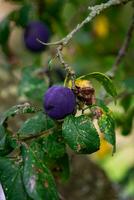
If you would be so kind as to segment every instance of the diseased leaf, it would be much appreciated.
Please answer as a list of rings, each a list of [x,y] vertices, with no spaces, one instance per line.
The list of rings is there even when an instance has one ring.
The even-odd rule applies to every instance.
[[[23,168],[20,161],[15,161],[5,158],[1,158],[0,156],[0,181],[2,185],[6,198],[6,200],[29,200],[32,198],[29,198],[24,187],[22,179],[22,174]]]
[[[111,118],[113,117],[105,113],[98,119],[98,124],[101,132],[103,133],[105,138],[109,143],[113,145],[113,154],[116,150],[116,144],[115,129],[115,122],[113,118]]]
[[[113,117],[113,113],[111,111],[105,104],[102,100],[98,99],[96,101],[96,105],[94,105],[91,107],[91,111],[94,117],[98,119],[98,123],[100,130],[104,135],[105,139],[111,144],[113,145],[113,154],[116,150],[116,144],[115,127],[115,121]]]
[[[24,103],[26,104],[18,105],[14,106],[10,108],[10,109],[3,113],[3,114],[0,118],[0,122],[1,126],[9,117],[12,117],[18,114],[32,113],[36,112],[36,109],[29,104],[28,103]]]
[[[32,141],[30,145],[30,149],[33,149],[31,150],[35,152],[37,157],[38,157],[38,159],[43,161],[44,162],[45,161],[44,157],[45,159],[44,153],[42,149],[41,143],[40,145],[37,141]]]
[[[57,200],[59,199],[58,194],[56,189],[56,185],[53,177],[50,170],[48,169],[38,157],[36,151],[30,148],[28,150],[24,145],[22,148],[22,153],[24,161],[24,166],[23,179],[26,190],[30,197],[34,200],[45,200],[43,199],[52,200]]]
[[[63,124],[63,133],[62,133],[65,140],[72,149],[77,153],[82,153],[89,154],[94,152],[98,150],[100,145],[100,140],[97,131],[94,126],[93,123],[89,117],[85,116],[75,117],[71,115],[67,117],[66,117]]]
[[[53,159],[56,159],[63,156],[65,153],[65,145],[63,139],[61,135],[61,131],[56,131],[58,132],[55,132],[52,134],[46,137],[41,139],[40,144],[42,145],[42,149],[44,153],[45,156]]]
[[[18,132],[20,136],[27,136],[29,137],[31,135],[37,135],[41,132],[49,129],[53,127],[54,127],[55,124],[53,120],[51,119],[46,115],[42,112],[38,112],[36,115],[30,118],[26,121],[24,123],[18,131]]]
[[[42,138],[37,142],[32,142],[32,145],[31,143],[30,147],[36,154],[39,160],[43,160],[42,161],[51,171],[54,177],[59,180],[66,181],[68,178],[70,173],[69,166],[69,160],[68,156],[65,151],[65,145],[62,141],[58,142],[58,138],[54,136],[53,139],[52,137],[48,138],[50,139]],[[52,139],[52,144],[51,141],[48,140]],[[44,140],[44,139],[46,139],[45,143]],[[53,133],[52,135],[54,135]]]
[[[98,72],[95,72],[85,75],[82,76],[77,79],[88,79],[93,78],[100,82],[103,86],[107,92],[109,94],[113,97],[116,97],[117,94],[116,89],[114,86],[112,81],[109,77],[102,73]]]

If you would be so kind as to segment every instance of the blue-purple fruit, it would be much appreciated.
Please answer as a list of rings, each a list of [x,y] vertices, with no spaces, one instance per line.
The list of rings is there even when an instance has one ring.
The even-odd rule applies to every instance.
[[[49,117],[50,116],[52,118],[57,120],[62,119],[68,115],[73,113],[75,110],[76,103],[76,99],[74,94],[72,90],[66,87],[60,86],[51,86],[47,91],[44,96],[43,102],[45,111]]]
[[[45,49],[45,45],[41,44],[38,40],[37,42],[37,38],[43,42],[46,43],[49,41],[50,37],[50,32],[48,28],[43,22],[39,21],[33,21],[29,23],[26,27],[24,33],[24,41],[25,45],[27,48],[28,49],[33,52],[41,52]]]

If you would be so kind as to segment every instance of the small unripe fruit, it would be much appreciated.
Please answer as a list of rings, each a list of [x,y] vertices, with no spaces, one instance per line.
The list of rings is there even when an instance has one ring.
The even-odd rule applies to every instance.
[[[50,33],[48,27],[43,23],[39,21],[33,21],[29,23],[25,29],[24,34],[24,42],[26,47],[31,51],[36,52],[40,52],[44,50],[45,49],[45,45],[41,44],[38,40],[37,42],[37,38],[43,42],[46,43],[48,42],[50,37]]]
[[[76,99],[74,94],[72,90],[66,87],[60,86],[52,86],[52,87],[48,89],[44,96],[44,108],[46,112],[48,115],[49,116],[54,119],[62,119],[68,115],[74,112],[76,104]]]

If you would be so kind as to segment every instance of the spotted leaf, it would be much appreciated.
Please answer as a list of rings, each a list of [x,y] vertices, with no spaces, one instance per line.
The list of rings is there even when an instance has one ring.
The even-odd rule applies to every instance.
[[[26,190],[29,196],[34,200],[45,200],[43,199],[52,200],[57,200],[59,199],[58,194],[56,189],[56,185],[54,181],[54,179],[50,171],[40,159],[38,158],[37,154],[36,150],[35,152],[32,148],[27,149],[24,145],[22,148],[22,153],[24,161],[24,166],[23,179],[25,187]]]
[[[101,131],[104,135],[104,137],[109,143],[113,145],[113,154],[116,150],[116,144],[115,129],[115,122],[112,116],[108,115],[109,114],[104,113],[98,120],[99,127]]]
[[[86,116],[83,116],[75,117],[71,115],[71,116],[66,117],[65,121],[64,119],[63,130],[63,136],[65,140],[72,149],[77,153],[89,154],[94,152],[98,150],[100,145],[100,140],[97,131],[94,126],[90,118]]]
[[[7,158],[2,158],[1,156],[0,161],[0,181],[2,185],[6,198],[6,200],[29,200],[31,199],[26,192],[26,190],[25,190],[22,178],[22,174],[23,170],[22,163],[19,161],[14,161]]]

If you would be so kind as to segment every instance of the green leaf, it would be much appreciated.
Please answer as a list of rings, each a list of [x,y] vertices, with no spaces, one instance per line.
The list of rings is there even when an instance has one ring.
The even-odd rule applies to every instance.
[[[65,144],[61,143],[63,142],[61,140],[60,143],[53,139],[59,139],[58,138],[54,136],[54,138],[52,138],[51,137],[48,139],[45,138],[42,138],[37,142],[37,140],[35,143],[35,141],[31,143],[30,147],[36,154],[38,158],[38,159],[42,160],[45,164],[51,171],[54,177],[59,180],[59,179],[62,181],[66,181],[69,177],[70,172],[69,165],[69,161],[68,156],[65,152]],[[49,139],[51,139],[52,139],[52,143],[51,144],[51,140],[49,142]],[[46,139],[45,144],[44,141],[45,139]],[[47,145],[46,143],[47,141],[48,143]]]
[[[71,115],[67,117],[66,117],[63,124],[63,136],[65,140],[72,149],[77,153],[82,153],[89,154],[94,152],[98,150],[100,145],[100,140],[97,132],[90,118],[86,116],[75,117]]]
[[[41,144],[36,141],[32,141],[34,142],[31,142],[30,147],[30,149],[33,149],[31,150],[35,152],[37,157],[38,157],[38,159],[43,161],[44,163],[45,159],[44,152],[43,152]]]
[[[10,30],[9,25],[10,21],[6,18],[1,22],[0,23],[0,44],[4,45],[7,41],[9,36]]]
[[[3,150],[5,146],[6,134],[5,128],[1,125],[0,126],[0,151]]]
[[[41,101],[44,95],[44,94],[48,87],[48,85],[44,79],[38,76],[38,68],[35,66],[28,66],[30,67],[26,67],[23,69],[22,78],[22,79],[19,86],[19,93],[20,95],[24,95],[33,100],[37,100]]]
[[[24,103],[26,104],[18,105],[14,106],[10,108],[10,109],[3,113],[3,114],[0,118],[0,124],[2,124],[10,117],[12,117],[18,114],[32,113],[36,112],[36,109],[29,104],[28,103]]]
[[[53,127],[54,127],[55,124],[53,120],[51,120],[48,116],[47,117],[44,113],[41,112],[37,113],[37,114],[26,121],[24,123],[18,131],[19,135],[22,136],[27,136],[29,137],[31,135],[37,135],[41,132],[49,129]]]
[[[65,145],[63,139],[61,135],[61,131],[56,131],[58,132],[55,132],[47,137],[43,138],[40,143],[42,145],[42,149],[44,153],[44,155],[50,158],[56,159],[57,158],[62,157],[65,153]]]
[[[107,107],[103,100],[99,99],[96,99],[96,103],[95,107],[96,105],[103,109],[103,111],[107,113],[111,113],[110,109]],[[94,105],[93,104],[93,106],[94,106]]]
[[[116,148],[116,144],[115,127],[115,121],[113,117],[113,113],[111,111],[105,104],[102,100],[98,99],[97,98],[96,105],[91,106],[91,111],[93,114],[93,115],[97,113],[98,113],[100,114],[96,116],[98,120],[98,124],[101,132],[103,133],[105,138],[109,143],[113,145],[113,153],[115,152]]]
[[[109,77],[102,73],[98,72],[95,72],[85,75],[82,76],[77,79],[88,79],[93,78],[100,82],[103,86],[107,92],[109,94],[114,97],[116,97],[117,94],[116,89],[114,86],[112,81]]]
[[[115,122],[113,118],[111,118],[113,117],[105,113],[98,119],[98,124],[101,132],[103,133],[105,138],[109,143],[113,145],[113,154],[116,150],[116,143],[115,128]]]
[[[0,181],[4,190],[5,196],[6,196],[6,200],[30,200],[30,199],[27,194],[25,190],[24,185],[22,179],[22,174],[23,168],[20,161],[15,161],[5,158],[0,158]]]
[[[134,97],[131,93],[123,97],[120,101],[121,106],[122,106],[127,113],[128,109],[132,106],[130,105],[133,105],[133,98],[134,100],[133,96]]]
[[[24,161],[24,168],[23,179],[26,190],[30,197],[34,200],[45,200],[43,199],[52,200],[57,200],[59,199],[58,194],[56,189],[56,185],[53,177],[50,171],[37,156],[35,150],[34,152],[31,148],[27,149],[24,145],[22,148],[23,157]]]
[[[134,92],[134,77],[130,77],[128,78],[123,81],[123,86],[124,84],[125,89],[127,89],[127,92]]]
[[[9,154],[13,149],[11,145],[12,138],[11,137],[10,135],[9,137],[9,131],[5,129],[5,127],[1,125],[0,126],[0,156],[3,156]]]
[[[68,155],[65,153],[64,155],[56,159],[50,158],[52,159],[48,158],[45,158],[45,162],[46,166],[50,169],[55,179],[59,182],[63,182],[67,181],[70,175],[70,171],[69,160]]]
[[[63,154],[65,155],[61,157],[57,159],[56,159],[52,166],[51,170],[56,180],[57,179],[63,181],[61,182],[66,182],[64,181],[68,180],[69,176],[70,176],[70,172],[69,159],[67,154]]]
[[[11,17],[13,21],[15,21],[18,26],[20,26],[24,27],[28,24],[29,20],[29,13],[31,9],[31,5],[29,4],[25,4],[18,10],[13,12]]]
[[[130,134],[131,132],[132,127],[133,123],[134,115],[134,107],[132,107],[132,108],[127,111],[129,112],[126,112],[124,120],[122,126],[122,135],[126,136]]]

